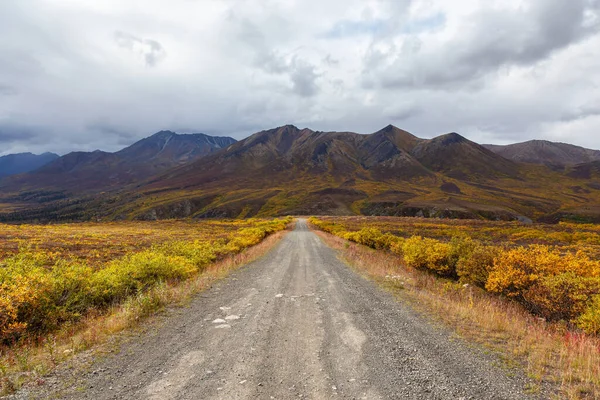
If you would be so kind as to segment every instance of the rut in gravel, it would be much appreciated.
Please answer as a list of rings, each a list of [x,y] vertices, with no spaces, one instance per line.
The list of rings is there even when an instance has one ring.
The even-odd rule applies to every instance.
[[[494,359],[454,338],[444,329],[436,327],[372,283],[359,276],[337,259],[335,251],[329,248],[300,219],[294,231],[286,235],[277,246],[261,259],[248,265],[203,293],[188,307],[170,316],[152,332],[123,346],[120,353],[101,361],[67,390],[57,397],[91,399],[330,399],[527,399],[522,390],[526,383],[523,378],[507,376],[507,372],[494,366]],[[23,398],[35,397],[34,391],[20,394]]]

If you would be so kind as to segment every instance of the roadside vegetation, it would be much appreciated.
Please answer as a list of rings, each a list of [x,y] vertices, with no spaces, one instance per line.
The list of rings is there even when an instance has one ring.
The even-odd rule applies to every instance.
[[[0,375],[3,393],[10,392],[32,377],[38,378],[63,356],[92,346],[110,334],[134,325],[142,318],[151,315],[167,304],[183,301],[225,270],[248,260],[243,251],[256,245],[272,234],[285,229],[292,218],[209,221],[184,221],[138,222],[43,225],[0,225]]]
[[[542,384],[547,381],[559,385],[564,395],[570,398],[600,398],[600,226],[563,223],[556,225],[523,225],[518,223],[473,221],[431,221],[415,218],[369,217],[324,217],[309,219],[312,225],[343,240],[333,242],[351,262],[393,289],[398,289],[456,327],[464,337],[475,339],[500,351],[510,360],[524,363],[530,376]]]

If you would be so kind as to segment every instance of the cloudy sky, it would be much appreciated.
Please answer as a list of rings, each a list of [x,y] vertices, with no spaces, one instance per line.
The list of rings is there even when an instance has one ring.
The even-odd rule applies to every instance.
[[[506,143],[545,138],[600,149],[600,0],[259,0],[0,0],[0,154],[24,151],[116,150],[162,129],[232,136],[239,139],[257,131],[289,123],[314,129],[371,133],[391,123],[424,138],[454,131],[481,143]]]

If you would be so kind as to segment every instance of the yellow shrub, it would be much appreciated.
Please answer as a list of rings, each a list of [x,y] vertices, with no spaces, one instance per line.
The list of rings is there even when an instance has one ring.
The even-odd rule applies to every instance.
[[[0,284],[0,341],[6,341],[12,338],[15,338],[24,332],[27,326],[25,323],[18,320],[18,308],[25,301],[20,295],[15,293],[15,288],[5,284]]]
[[[38,309],[30,310],[29,316],[26,320],[31,331],[44,332],[57,328],[64,322],[79,319],[91,305],[90,288],[89,283],[93,272],[91,268],[84,264],[76,263],[58,262],[47,272],[48,284],[44,292],[40,293]]]
[[[48,271],[42,266],[45,262],[45,258],[39,254],[26,251],[5,260],[0,268],[0,323],[1,321],[0,332],[3,340],[16,339],[18,334],[30,328],[29,324],[32,317],[36,316],[42,306],[41,300],[51,286]]]
[[[353,237],[357,243],[376,249],[381,249],[386,248],[390,245],[387,242],[388,237],[383,235],[383,234],[379,229],[373,228],[362,228],[360,231],[356,232]]]
[[[196,268],[201,269],[212,262],[216,260],[218,252],[223,251],[223,243],[203,241],[196,240],[194,242],[178,241],[169,242],[158,247],[157,250],[169,256],[179,256],[188,259]]]
[[[436,241],[429,239],[423,238],[419,236],[414,236],[409,238],[404,241],[402,250],[403,256],[404,261],[407,266],[418,269],[428,269],[428,258],[425,249],[428,243]]]
[[[594,296],[600,293],[600,278],[584,277],[577,275],[572,272],[567,272],[556,275],[546,276],[541,277],[533,286],[524,292],[523,296],[523,300],[526,306],[533,312],[550,320],[558,320],[573,321],[584,312],[592,300]]]
[[[589,334],[600,334],[600,295],[595,295],[592,300],[583,313],[577,318],[576,323],[578,327],[584,331]]]
[[[95,273],[91,278],[91,286],[92,296],[96,305],[104,306],[113,302],[122,300],[129,296],[144,290],[161,281],[186,279],[199,270],[190,260],[180,256],[170,256],[163,253],[147,250],[142,252],[133,254],[112,262],[105,268]]]
[[[346,230],[342,225],[331,222],[327,222],[319,219],[315,217],[310,217],[308,220],[309,223],[313,225],[326,232],[336,235],[340,236]]]
[[[600,277],[600,261],[590,259],[588,255],[580,250],[575,253],[569,253],[564,256],[564,271],[569,271],[581,276],[596,277]]]
[[[417,221],[409,219],[352,217],[342,218],[329,218],[321,220],[315,218],[310,221],[319,228],[348,240],[379,249],[387,249],[403,257],[406,266],[430,271],[484,288],[491,292],[501,294],[517,300],[531,311],[550,320],[563,320],[576,324],[588,333],[600,333],[600,238],[598,225],[562,224],[555,226],[525,226],[512,223],[484,224],[479,222],[439,221]],[[507,242],[508,248],[488,245],[483,242]],[[404,232],[413,236],[407,239],[395,236],[390,232]],[[514,247],[517,243],[529,243],[527,247]],[[538,244],[547,243],[556,247]]]
[[[252,246],[259,243],[266,235],[265,230],[260,228],[245,228],[237,231],[228,243],[226,247],[228,251],[226,252],[238,252],[245,248]]]
[[[444,276],[451,276],[455,274],[455,261],[452,260],[452,245],[428,238],[423,238],[419,236],[414,236],[404,241],[403,248],[404,260],[407,266],[419,269],[429,270]]]
[[[405,241],[405,239],[401,237],[395,236],[394,237],[390,242],[390,250],[394,253],[398,255],[403,256],[403,248]]]
[[[259,242],[268,234],[285,228],[293,219],[286,218],[277,220],[211,221],[198,223],[201,229],[195,231],[196,223],[173,225],[197,232],[203,240],[188,241],[182,240],[166,240],[173,232],[169,222],[162,222],[156,227],[167,230],[161,234],[162,243],[137,252],[139,248],[132,245],[132,238],[125,237],[104,241],[119,258],[99,254],[101,235],[96,234],[92,241],[96,247],[89,251],[79,232],[79,225],[75,228],[69,228],[71,233],[66,239],[62,236],[45,239],[47,243],[61,242],[65,247],[64,251],[35,250],[30,246],[19,246],[19,253],[0,259],[0,341],[5,342],[16,340],[27,334],[37,335],[57,328],[64,322],[77,320],[92,307],[101,309],[135,295],[137,299],[153,298],[143,295],[150,289],[155,288],[163,282],[186,279],[220,256],[240,251]],[[125,227],[125,234],[135,234],[133,240],[139,240],[145,235],[155,233],[155,226],[147,231]],[[47,227],[27,226],[27,231],[47,232]],[[113,260],[101,264],[97,259]],[[87,260],[94,263],[92,269]],[[87,240],[93,239],[88,235]]]
[[[495,258],[497,257],[500,251],[496,246],[488,246],[481,244],[476,244],[469,253],[461,255],[457,263],[456,268],[457,274],[461,281],[481,287],[485,287],[490,271],[493,267]]]
[[[36,290],[37,287],[43,290],[46,286],[45,277],[34,273],[30,275],[20,274],[17,271],[10,282],[3,282],[0,286],[0,340],[5,341],[15,339],[28,328],[27,317],[27,312],[39,308],[39,297],[41,292]]]
[[[0,274],[0,336],[2,341],[15,338],[26,330],[33,332],[44,332],[55,328],[63,322],[77,318],[89,307],[89,302],[87,282],[91,274],[91,269],[86,266],[74,263],[60,262],[51,267],[38,266],[45,257],[27,252],[6,260]]]
[[[543,276],[548,275],[553,275],[560,271],[564,271],[564,261],[559,253],[551,251],[547,246],[534,245],[527,247],[521,247],[500,252],[494,263],[493,267],[486,284],[486,289],[489,291],[503,294],[509,297],[522,298],[524,291],[528,289]]]

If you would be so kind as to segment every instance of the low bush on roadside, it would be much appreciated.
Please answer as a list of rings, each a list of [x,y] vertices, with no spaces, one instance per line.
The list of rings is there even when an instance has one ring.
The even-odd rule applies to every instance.
[[[590,334],[600,334],[600,262],[589,255],[597,253],[588,249],[575,251],[570,248],[562,249],[540,244],[502,247],[485,243],[470,237],[466,231],[453,230],[460,235],[443,240],[414,235],[404,239],[373,227],[362,227],[357,231],[347,230],[343,224],[313,218],[309,221],[318,228],[346,239],[377,249],[386,249],[401,256],[406,266],[431,272],[437,275],[477,286],[519,302],[530,311],[551,321],[564,321]],[[518,240],[531,239],[537,230],[529,229],[525,232],[512,234]],[[562,240],[569,240],[580,235],[559,232],[547,236]],[[591,240],[590,236],[585,236],[587,242]]]
[[[588,305],[586,309],[577,319],[577,325],[587,333],[599,335],[600,333],[600,295],[596,294]]]
[[[490,272],[493,268],[495,259],[499,256],[501,249],[496,246],[485,245],[480,243],[476,243],[467,254],[461,256],[458,261],[456,266],[457,274],[462,282],[474,285],[479,287],[484,288],[488,280]]]
[[[405,264],[410,267],[423,270],[429,270],[443,276],[451,276],[455,275],[455,261],[452,256],[452,245],[428,238],[423,238],[419,236],[415,236],[404,241],[403,250]]]
[[[15,254],[0,260],[0,341],[6,343],[28,336],[33,337],[56,329],[66,322],[76,321],[92,309],[104,310],[113,305],[142,294],[162,283],[185,280],[202,271],[206,266],[222,256],[239,252],[258,243],[269,234],[285,228],[291,218],[281,220],[265,221],[252,221],[253,226],[238,229],[225,238],[213,240],[209,237],[188,242],[179,240],[167,242],[114,259],[99,267],[91,267],[81,260],[63,259],[33,248],[23,248]]]

